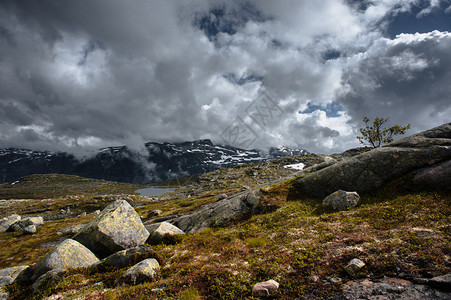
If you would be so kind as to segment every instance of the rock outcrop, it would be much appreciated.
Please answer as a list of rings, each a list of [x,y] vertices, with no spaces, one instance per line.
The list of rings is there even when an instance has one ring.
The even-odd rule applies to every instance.
[[[413,135],[379,148],[364,153],[325,168],[301,178],[297,181],[294,188],[299,191],[313,197],[322,198],[340,189],[345,190],[356,191],[360,194],[369,192],[377,188],[390,181],[417,170],[443,163],[451,159],[451,122],[438,127]]]
[[[384,278],[380,281],[373,281],[369,279],[364,279],[347,282],[343,287],[343,298],[351,300],[358,299],[378,300],[381,299],[398,299],[421,300],[427,299],[438,300],[443,300],[450,299],[449,294],[429,287],[424,285],[415,284],[406,280],[395,278]]]
[[[420,188],[430,189],[439,188],[451,188],[451,160],[449,160],[444,162],[428,167],[418,170],[415,173],[413,180],[412,180],[414,185]]]
[[[124,200],[117,200],[108,206],[98,215],[92,220],[79,232],[72,238],[78,241],[84,245],[100,257],[105,257],[114,253],[125,249],[132,248],[145,243],[149,235],[142,222],[139,216],[130,204]]]
[[[208,227],[216,227],[228,225],[234,220],[241,219],[251,215],[257,209],[260,202],[260,197],[261,195],[259,191],[246,191],[246,192],[238,194],[232,197],[226,198],[205,206],[198,210],[190,214],[178,217],[168,221],[188,234],[193,233]]]
[[[34,267],[34,274],[33,278],[36,279],[50,270],[57,269],[68,269],[82,267],[87,267],[97,262],[98,258],[88,249],[77,241],[70,239],[66,239],[60,244],[50,252],[41,259]]]
[[[451,292],[451,273],[450,273],[443,275],[434,277],[428,280],[427,284],[433,287],[435,287],[446,291]]]

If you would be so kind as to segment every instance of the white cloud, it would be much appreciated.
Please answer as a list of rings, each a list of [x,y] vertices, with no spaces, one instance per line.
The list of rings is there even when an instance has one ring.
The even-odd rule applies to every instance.
[[[449,101],[451,76],[451,58],[448,50],[451,45],[451,34],[436,32],[424,34],[401,35],[393,40],[382,38],[377,41],[362,55],[357,55],[347,61],[344,73],[346,84],[339,97],[340,102],[344,105],[354,122],[366,115],[373,118],[377,116],[390,117],[393,123],[403,124],[412,123],[413,130],[418,131],[449,122],[449,116],[445,115],[450,111]]]
[[[219,142],[222,131],[239,116],[252,123],[244,111],[261,90],[265,90],[285,112],[279,119],[275,119],[266,131],[251,123],[260,137],[254,146],[293,145],[320,152],[339,151],[356,144],[355,130],[364,113],[371,112],[392,117],[396,123],[411,119],[415,129],[423,129],[446,119],[449,72],[449,34],[441,32],[413,35],[400,35],[392,40],[383,38],[383,28],[386,16],[409,10],[416,1],[375,0],[364,12],[354,9],[344,1],[333,0],[317,1],[250,1],[246,9],[240,1],[180,1],[168,2],[136,0],[133,5],[120,1],[97,0],[88,3],[48,1],[43,3],[4,1],[0,6],[0,109],[0,147],[8,146],[35,147],[77,151],[111,145],[129,144],[138,149],[143,141],[176,141],[205,138]],[[210,40],[196,23],[202,15],[208,15],[223,26],[234,25],[233,30],[223,30]],[[302,114],[308,103],[322,107],[340,101],[346,110],[333,117],[320,110]],[[224,8],[224,21],[210,11],[214,7]],[[30,127],[17,134],[16,128]],[[439,2],[431,0],[431,8]]]

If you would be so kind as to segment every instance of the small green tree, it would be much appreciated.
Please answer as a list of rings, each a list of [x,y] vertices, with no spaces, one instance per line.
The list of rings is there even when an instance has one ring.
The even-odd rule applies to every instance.
[[[365,127],[359,129],[362,136],[357,136],[357,138],[361,144],[369,143],[372,147],[376,148],[380,146],[385,143],[389,143],[393,141],[393,136],[400,134],[404,134],[410,128],[410,124],[406,125],[408,126],[395,125],[389,128],[383,128],[382,125],[387,122],[390,118],[380,118],[376,117],[374,121],[372,127],[369,123],[370,120],[365,116],[362,121],[365,123]]]

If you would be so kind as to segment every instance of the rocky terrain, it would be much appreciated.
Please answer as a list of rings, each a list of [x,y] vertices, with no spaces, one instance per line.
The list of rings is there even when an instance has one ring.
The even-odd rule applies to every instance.
[[[133,192],[143,186],[89,179],[67,175],[34,175],[0,185],[0,274],[0,297],[14,299],[257,299],[261,298],[286,299],[451,299],[450,229],[451,219],[450,163],[451,155],[451,122],[377,149],[354,149],[341,154],[289,156],[270,161],[261,161],[176,180],[165,181],[164,185],[177,187],[177,191],[154,197],[141,197]],[[286,168],[286,165],[302,165],[303,169]]]
[[[0,149],[0,182],[12,182],[26,175],[54,173],[76,175],[91,178],[122,182],[137,183],[147,183],[154,181],[183,177],[208,172],[227,167],[231,167],[239,164],[270,160],[286,156],[309,154],[306,150],[283,147],[279,148],[270,148],[266,154],[259,150],[246,150],[229,146],[214,145],[210,140],[197,140],[192,142],[174,143],[158,143],[152,142],[146,143],[141,151],[131,149],[125,146],[103,148],[91,156],[79,160],[69,153],[24,150],[11,148],[7,149]]]

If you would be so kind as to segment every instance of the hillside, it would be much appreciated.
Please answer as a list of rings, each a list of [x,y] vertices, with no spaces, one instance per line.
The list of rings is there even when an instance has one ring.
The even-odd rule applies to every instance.
[[[28,175],[53,173],[74,175],[97,179],[139,184],[200,174],[245,163],[249,163],[275,159],[286,156],[301,155],[308,154],[308,151],[301,149],[292,149],[285,147],[269,149],[268,153],[258,150],[247,150],[229,146],[215,145],[209,140],[198,140],[189,142],[175,143],[163,143],[149,142],[144,144],[141,150],[132,149],[126,146],[109,147],[101,149],[81,159],[75,157],[71,154],[63,152],[35,151],[14,148],[0,149],[0,182],[11,182]]]
[[[122,283],[121,276],[128,267],[99,269],[79,268],[60,272],[48,277],[36,290],[16,283],[3,288],[14,299],[256,299],[251,293],[255,283],[273,279],[281,285],[271,296],[276,299],[383,299],[449,299],[450,277],[439,277],[451,273],[450,253],[451,192],[448,186],[426,184],[438,179],[433,174],[447,174],[450,156],[449,145],[451,124],[444,124],[447,134],[437,137],[437,128],[433,136],[427,133],[406,139],[386,148],[369,151],[365,149],[330,156],[306,155],[237,166],[166,183],[179,188],[174,192],[152,198],[134,195],[133,190],[141,186],[88,180],[79,177],[62,175],[38,175],[25,178],[14,184],[3,184],[0,188],[0,204],[2,217],[16,213],[22,215],[43,215],[45,221],[35,234],[27,235],[16,232],[0,233],[0,268],[38,263],[46,253],[62,241],[73,236],[73,231],[61,230],[73,225],[86,223],[95,217],[94,208],[100,210],[117,199],[123,199],[132,205],[145,224],[165,221],[186,226],[185,231],[192,233],[167,240],[165,244],[149,245],[160,265],[158,278],[137,284]],[[400,167],[403,152],[434,156],[423,165],[420,159],[404,164],[407,169],[403,174],[377,171],[374,176],[387,176],[372,189],[361,191],[360,206],[344,211],[335,211],[322,205],[320,197],[310,195],[318,189],[308,189],[305,184],[327,178],[327,187],[340,183],[339,177],[332,183],[328,178],[334,172],[340,172],[383,153],[397,156],[397,171]],[[226,208],[237,201],[252,201],[256,201],[252,208],[242,206],[243,214],[233,211],[226,217],[213,215],[215,207]],[[210,210],[209,228],[193,229],[184,221],[194,219],[199,222],[200,211]],[[355,257],[366,263],[364,267],[354,272],[348,272],[346,266]],[[304,163],[304,170],[288,169],[285,165]],[[34,199],[22,199],[27,195],[35,195]],[[407,144],[414,150],[406,150]],[[449,177],[441,178],[449,183]],[[419,186],[418,177],[424,184]]]

